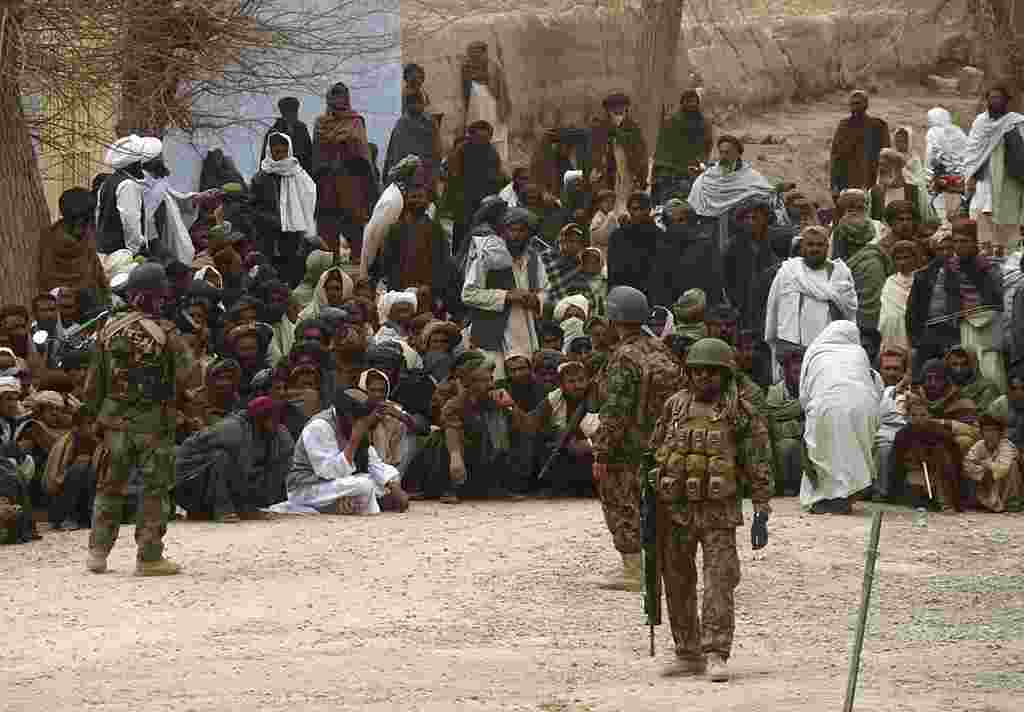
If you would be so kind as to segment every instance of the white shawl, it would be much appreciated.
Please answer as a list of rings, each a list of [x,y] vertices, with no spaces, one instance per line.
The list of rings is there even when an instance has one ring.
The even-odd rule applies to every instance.
[[[928,111],[927,117],[929,127],[926,137],[925,169],[929,180],[935,176],[936,169],[941,166],[947,173],[962,175],[965,152],[968,138],[961,128],[954,125],[949,111],[939,106]]]
[[[913,276],[896,273],[888,277],[881,292],[881,308],[878,326],[883,347],[893,345],[909,350],[910,346],[906,327],[905,316],[910,292],[913,282]]]
[[[972,126],[964,153],[964,177],[974,177],[986,162],[1005,135],[1024,121],[1024,115],[1014,112],[1008,112],[997,120],[992,120],[987,112],[977,116]]]
[[[165,207],[165,216],[163,240],[165,246],[175,259],[187,265],[191,264],[195,257],[196,252],[189,231],[199,215],[193,199],[197,194],[193,192],[182,193],[171,188],[167,178],[157,178],[144,172],[143,187],[143,197],[145,233],[151,241],[157,234],[156,213],[162,203]]]
[[[737,170],[729,173],[724,172],[720,163],[712,166],[695,179],[687,201],[698,215],[709,217],[718,217],[745,200],[756,197],[770,200],[775,192],[775,187],[746,161],[741,161],[740,166]]]
[[[315,213],[317,194],[316,184],[301,166],[294,156],[290,137],[282,133],[274,133],[269,137],[280,136],[286,140],[288,145],[288,157],[280,161],[273,161],[270,152],[270,141],[268,140],[260,168],[262,172],[280,176],[279,206],[282,232],[301,232],[307,237],[317,236]]]
[[[829,308],[830,303],[837,307],[846,319],[855,320],[858,304],[856,291],[852,273],[842,260],[829,260],[832,267],[831,278],[826,278],[826,269],[815,270],[809,269],[802,257],[794,257],[783,262],[771,285],[767,305],[765,333],[765,341],[774,348],[779,340],[807,346],[829,325],[831,318]]]

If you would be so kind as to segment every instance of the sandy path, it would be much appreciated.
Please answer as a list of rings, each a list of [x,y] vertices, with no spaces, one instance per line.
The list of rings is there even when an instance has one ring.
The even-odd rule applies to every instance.
[[[82,571],[87,533],[53,533],[33,545],[0,548],[0,590],[7,641],[0,658],[5,680],[2,710],[210,710],[651,710],[821,710],[841,708],[853,610],[859,597],[867,516],[815,518],[799,514],[792,499],[777,503],[769,547],[754,560],[742,531],[743,582],[738,591],[738,631],[732,666],[736,679],[724,687],[699,680],[663,681],[656,671],[672,655],[668,625],[658,628],[658,660],[650,660],[637,596],[599,591],[586,578],[612,568],[615,558],[595,500],[465,504],[456,508],[418,502],[409,514],[370,518],[304,517],[230,525],[175,523],[168,537],[170,551],[188,566],[185,576],[143,581],[132,576],[132,528],[126,528],[111,560],[115,572],[95,577]],[[1024,585],[1016,543],[1024,536],[1024,516],[931,516],[927,530],[912,528],[910,512],[891,513],[883,528],[878,599],[866,645],[859,710],[1016,710],[1024,690]]]

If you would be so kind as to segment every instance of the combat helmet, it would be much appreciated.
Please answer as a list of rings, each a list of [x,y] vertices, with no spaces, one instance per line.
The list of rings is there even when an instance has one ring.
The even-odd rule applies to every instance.
[[[642,292],[633,287],[625,285],[615,286],[608,294],[606,305],[608,320],[612,322],[646,324],[650,315],[650,311],[647,298]]]
[[[730,369],[735,368],[734,351],[726,342],[716,338],[703,338],[694,343],[688,351],[686,363],[687,367],[702,366],[715,366]]]
[[[169,292],[170,286],[164,267],[157,262],[145,262],[131,271],[123,287],[125,293],[138,292]]]

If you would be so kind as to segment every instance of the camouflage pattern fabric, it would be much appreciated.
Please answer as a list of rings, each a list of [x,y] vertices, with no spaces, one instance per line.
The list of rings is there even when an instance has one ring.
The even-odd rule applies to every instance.
[[[613,537],[614,547],[622,554],[635,554],[641,552],[640,523],[640,510],[641,484],[637,467],[629,465],[608,465],[606,478],[596,483],[596,490],[601,502],[606,524]]]
[[[673,469],[679,466],[679,455],[694,451],[695,436],[691,435],[690,424],[713,422],[717,428],[732,428],[731,437],[721,438],[722,452],[713,452],[716,439],[705,439],[701,446],[708,457],[725,456],[734,458],[736,485],[748,482],[755,505],[767,506],[773,489],[769,468],[770,448],[767,423],[750,402],[742,397],[736,383],[728,379],[719,402],[699,405],[690,391],[684,390],[668,400],[649,443],[658,469],[658,523],[659,558],[677,656],[683,659],[696,660],[711,652],[727,659],[730,653],[734,628],[734,591],[741,577],[734,529],[743,523],[741,500],[742,487],[737,486],[735,496],[688,502],[685,488],[676,487]],[[697,576],[695,557],[698,544],[702,548],[703,568],[702,615],[697,614]]]
[[[669,618],[677,657],[684,660],[698,660],[710,653],[721,655],[725,660],[729,657],[735,628],[734,591],[741,578],[735,528],[673,528],[664,536],[659,537],[659,562],[665,587]],[[703,595],[699,616],[697,602],[697,572],[695,558],[698,544],[702,547],[703,570]],[[662,525],[666,518],[659,511],[659,533],[669,528]]]
[[[178,380],[184,382],[194,363],[173,323],[157,319],[149,320],[130,310],[114,316],[101,330],[97,339],[97,352],[86,380],[86,394],[90,409],[98,415],[97,422],[104,430],[104,444],[107,455],[97,465],[97,492],[94,502],[93,527],[90,537],[90,550],[108,555],[117,540],[132,471],[138,468],[143,490],[137,513],[136,542],[140,561],[158,561],[163,555],[163,538],[172,507],[170,492],[174,484],[174,443],[176,415],[173,405]]]

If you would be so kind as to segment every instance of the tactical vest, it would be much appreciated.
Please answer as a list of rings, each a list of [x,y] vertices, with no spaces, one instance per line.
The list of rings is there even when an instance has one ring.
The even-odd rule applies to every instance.
[[[662,499],[671,502],[683,499],[691,503],[706,500],[721,501],[735,498],[737,491],[737,478],[736,467],[737,449],[734,426],[724,418],[713,419],[709,413],[696,416],[684,415],[673,423],[663,446],[668,451],[668,459],[659,476],[658,487]]]
[[[138,312],[132,312],[120,316],[105,325],[99,339],[103,349],[108,353],[110,368],[108,398],[119,401],[147,401],[160,404],[173,398],[174,385],[164,368],[163,359],[167,345],[167,335],[163,328],[153,320]]]

